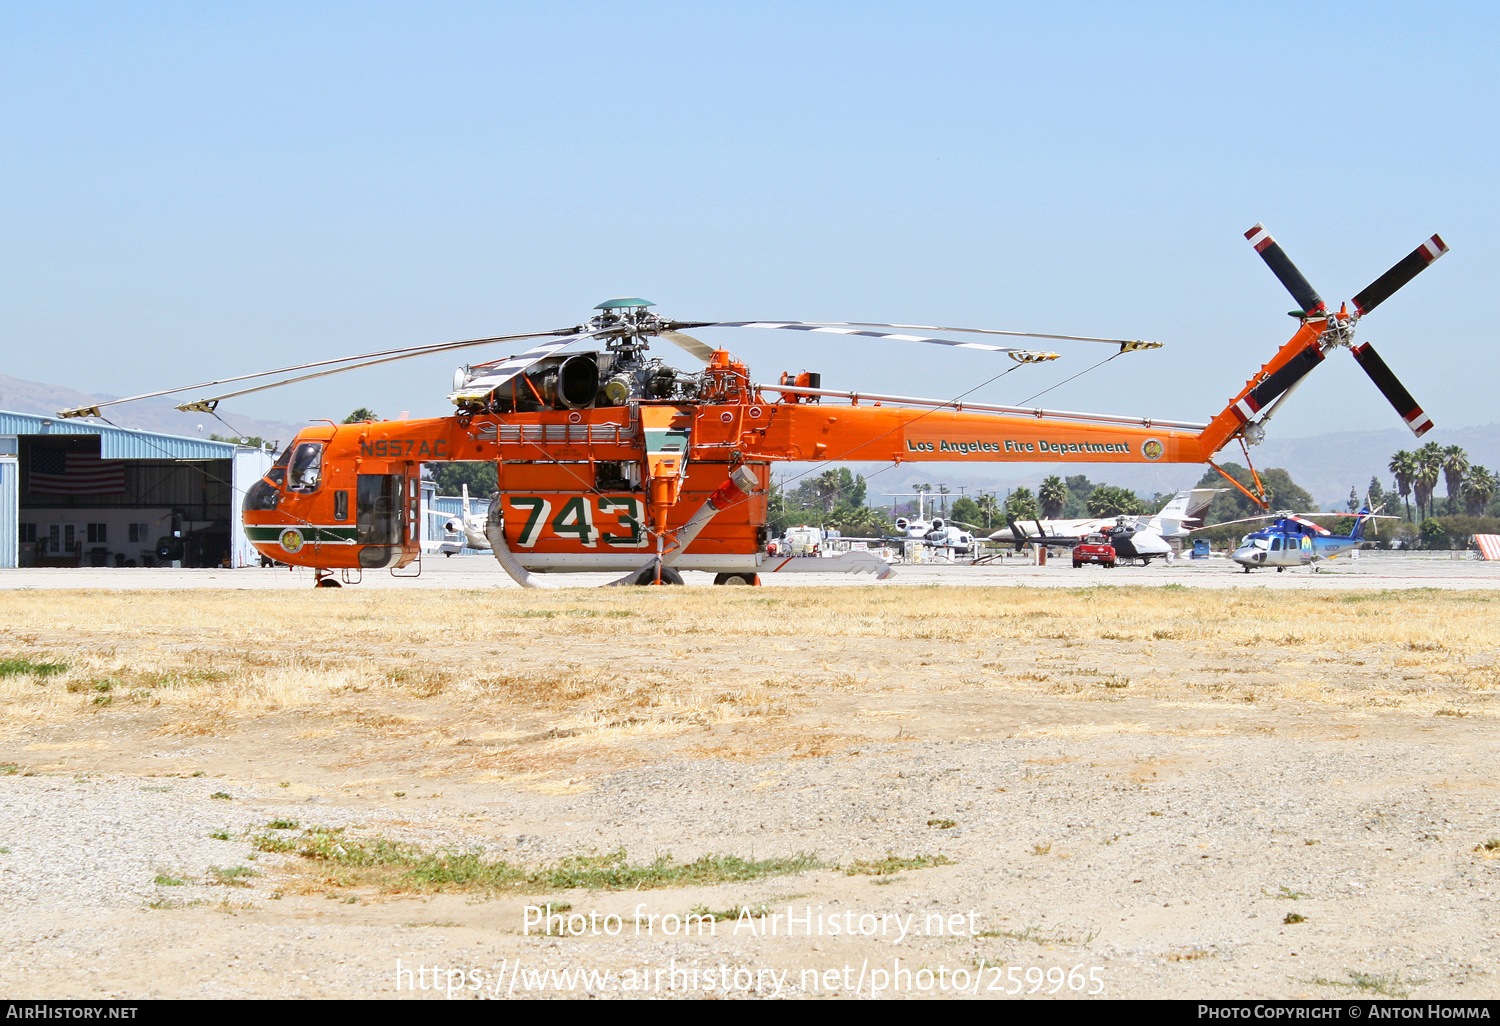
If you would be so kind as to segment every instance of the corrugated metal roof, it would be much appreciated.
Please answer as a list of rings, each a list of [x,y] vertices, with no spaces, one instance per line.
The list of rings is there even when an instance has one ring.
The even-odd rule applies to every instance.
[[[0,410],[0,435],[97,435],[101,437],[101,459],[156,459],[196,460],[232,458],[237,446],[232,443],[141,431],[85,422],[80,419],[45,418],[40,416]]]

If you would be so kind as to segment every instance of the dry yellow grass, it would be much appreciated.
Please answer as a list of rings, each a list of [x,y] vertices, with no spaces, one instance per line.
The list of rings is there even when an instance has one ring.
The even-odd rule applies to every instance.
[[[1180,706],[1294,702],[1362,712],[1398,711],[1417,716],[1486,716],[1500,683],[1494,640],[1500,636],[1500,603],[1488,593],[1406,592],[1359,594],[1108,588],[1102,589],[869,588],[827,589],[597,589],[447,593],[381,591],[90,593],[0,593],[0,659],[65,662],[62,673],[0,675],[0,740],[22,727],[128,723],[149,737],[232,734],[257,721],[287,722],[287,736],[308,743],[352,738],[345,769],[401,758],[429,773],[540,774],[556,789],[555,773],[595,761],[629,764],[632,751],[694,731],[715,734],[688,745],[695,755],[734,755],[737,732],[778,724],[777,746],[793,757],[831,754],[872,735],[897,736],[923,695],[973,696],[979,710],[998,697],[1096,703],[1170,701]],[[1133,708],[1120,722],[1097,727],[1059,724],[1057,730],[1138,730],[1146,718]]]

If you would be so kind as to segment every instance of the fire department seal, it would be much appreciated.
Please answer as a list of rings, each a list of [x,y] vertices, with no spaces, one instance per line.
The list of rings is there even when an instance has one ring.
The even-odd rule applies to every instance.
[[[300,530],[294,528],[290,528],[281,532],[278,539],[282,548],[289,553],[296,553],[304,546],[304,538]]]
[[[1151,438],[1144,441],[1141,446],[1141,454],[1147,460],[1154,461],[1159,459],[1163,456],[1165,451],[1163,442],[1159,439],[1155,438]]]

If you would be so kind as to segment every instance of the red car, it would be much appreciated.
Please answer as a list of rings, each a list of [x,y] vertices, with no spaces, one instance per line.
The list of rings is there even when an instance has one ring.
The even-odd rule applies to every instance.
[[[1091,535],[1071,550],[1073,567],[1077,568],[1086,563],[1093,563],[1108,568],[1113,568],[1116,563],[1116,550],[1100,535]]]

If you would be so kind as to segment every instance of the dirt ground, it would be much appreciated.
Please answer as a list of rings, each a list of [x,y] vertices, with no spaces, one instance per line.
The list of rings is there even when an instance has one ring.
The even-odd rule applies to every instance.
[[[270,592],[218,591],[0,591],[0,978],[14,997],[897,997],[1500,997],[1500,806],[1497,801],[1500,594],[1471,591],[1268,592],[1166,586],[1149,588],[881,587]],[[662,886],[642,866],[677,867],[714,854],[768,865],[742,879],[718,860],[686,882]],[[543,872],[592,864],[622,868],[614,887],[565,887]],[[503,884],[452,874],[460,852],[532,874]],[[548,901],[559,916],[549,937],[535,921]],[[802,872],[780,872],[768,861],[801,857]],[[710,930],[690,910],[725,912]]]

